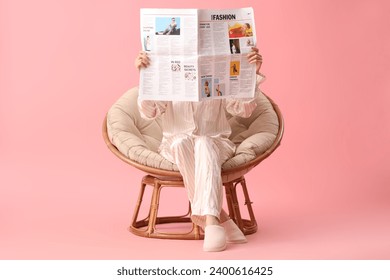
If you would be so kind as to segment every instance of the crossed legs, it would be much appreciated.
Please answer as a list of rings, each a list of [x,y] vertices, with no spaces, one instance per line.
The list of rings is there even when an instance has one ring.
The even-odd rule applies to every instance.
[[[191,203],[192,215],[192,219],[194,223],[204,228],[205,234],[204,249],[207,251],[220,251],[224,249],[226,244],[225,230],[219,225],[229,221],[229,217],[222,208],[223,196],[223,189],[221,175],[221,165],[228,159],[234,155],[234,144],[226,139],[215,138],[204,136],[191,136],[184,134],[179,134],[174,136],[161,146],[160,153],[170,161],[176,163],[183,178],[188,197]],[[245,238],[237,226],[237,229],[241,234]]]

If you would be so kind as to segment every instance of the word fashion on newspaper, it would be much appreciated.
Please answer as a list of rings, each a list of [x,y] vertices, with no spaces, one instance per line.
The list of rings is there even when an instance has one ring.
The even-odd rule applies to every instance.
[[[255,92],[256,66],[247,62],[247,55],[256,44],[256,35],[253,8],[248,8],[229,10],[175,9],[141,9],[140,13],[141,39],[143,51],[147,52],[151,61],[151,65],[141,70],[139,94],[140,98],[146,100],[189,101],[199,101],[205,99],[214,99],[230,97],[241,98],[252,98]]]

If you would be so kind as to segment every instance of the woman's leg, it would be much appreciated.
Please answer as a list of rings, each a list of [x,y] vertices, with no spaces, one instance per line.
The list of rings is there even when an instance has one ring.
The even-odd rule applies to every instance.
[[[160,152],[161,155],[168,160],[176,164],[183,178],[183,180],[187,193],[189,199],[192,204],[192,200],[195,186],[194,183],[195,182],[194,175],[195,171],[194,146],[194,142],[193,138],[185,134],[178,134],[168,139],[162,148]]]
[[[203,227],[208,224],[216,224],[216,218],[219,225],[220,217],[223,221],[227,220],[225,215],[220,216],[222,208],[223,196],[223,191],[221,175],[221,167],[224,162],[234,154],[234,145],[229,145],[225,142],[218,139],[204,136],[194,138],[195,181],[195,186],[196,186],[192,203],[192,218],[195,223]],[[215,218],[210,217],[206,219],[206,215],[215,217]]]
[[[221,176],[221,164],[234,154],[234,146],[225,145],[226,149],[220,149],[225,146],[211,137],[192,137],[185,135],[177,135],[169,140],[161,151],[161,154],[169,160],[177,164],[178,168],[182,175],[185,186],[192,208],[192,221],[205,229],[205,238],[203,248],[206,251],[220,251],[225,249],[226,245],[227,238],[225,234],[225,228],[219,225],[229,219],[228,215],[222,209],[223,190]]]
[[[221,165],[219,157],[219,149],[213,141],[211,137],[195,137],[194,153],[195,165],[195,187],[192,204],[192,215],[201,216],[209,215],[217,217],[218,219],[222,208],[222,201],[223,197],[221,175]]]
[[[210,137],[203,136],[201,137],[192,137],[185,134],[178,134],[169,139],[160,152],[168,160],[175,163],[183,177],[184,184],[192,207],[192,218],[195,223],[204,228],[206,224],[206,215],[211,216],[208,218],[209,224],[214,224],[226,221],[229,217],[222,209],[223,191],[221,177],[221,164],[234,155],[234,146]]]

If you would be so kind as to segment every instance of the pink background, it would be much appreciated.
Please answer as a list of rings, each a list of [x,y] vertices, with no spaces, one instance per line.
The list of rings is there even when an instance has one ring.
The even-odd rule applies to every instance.
[[[38,0],[34,1],[0,0],[0,259],[297,259],[390,259],[390,48],[389,25],[390,6],[386,0],[314,1],[308,0],[240,1],[238,5],[225,1],[152,1]],[[286,129],[282,145],[270,158],[246,177],[260,228],[257,233],[248,237],[249,244],[230,246],[224,253],[202,253],[202,241],[151,240],[134,236],[126,230],[132,215],[142,173],[126,165],[107,150],[101,136],[101,125],[106,111],[126,90],[138,84],[138,74],[132,65],[140,46],[139,23],[139,7],[209,8],[231,8],[241,6],[255,8],[258,45],[264,58],[263,72],[268,77],[262,89],[277,102],[284,114]]]

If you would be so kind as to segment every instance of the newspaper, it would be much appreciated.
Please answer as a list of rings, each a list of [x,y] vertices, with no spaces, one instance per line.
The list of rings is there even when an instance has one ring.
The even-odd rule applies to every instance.
[[[141,9],[140,14],[142,50],[147,52],[151,60],[151,64],[146,68],[141,69],[139,95],[141,99],[148,100],[183,101],[198,101],[206,99],[213,99],[230,97],[239,98],[249,98],[254,97],[256,76],[256,65],[248,63],[247,55],[256,44],[256,34],[253,8],[242,8],[240,9],[209,10],[195,9]]]

